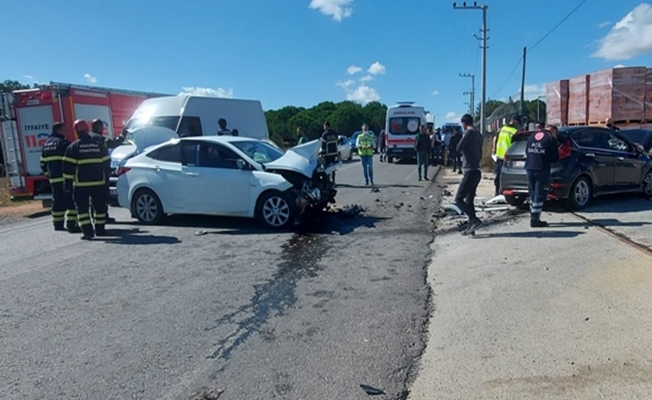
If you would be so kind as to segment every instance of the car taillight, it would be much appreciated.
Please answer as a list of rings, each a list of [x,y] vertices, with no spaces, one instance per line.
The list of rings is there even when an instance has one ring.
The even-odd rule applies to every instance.
[[[120,176],[128,172],[131,168],[123,167],[119,167],[116,172],[117,176]]]
[[[560,160],[566,158],[570,157],[572,152],[572,148],[570,140],[568,140],[562,144],[559,148],[558,150],[559,158]]]

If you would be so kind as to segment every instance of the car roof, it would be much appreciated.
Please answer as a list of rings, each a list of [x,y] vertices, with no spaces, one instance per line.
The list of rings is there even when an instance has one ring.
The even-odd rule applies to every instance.
[[[225,143],[223,142],[229,143],[247,141],[263,141],[260,139],[248,137],[234,136],[222,136],[212,135],[210,136],[197,136],[185,137],[178,139],[181,141],[197,141],[212,142]]]

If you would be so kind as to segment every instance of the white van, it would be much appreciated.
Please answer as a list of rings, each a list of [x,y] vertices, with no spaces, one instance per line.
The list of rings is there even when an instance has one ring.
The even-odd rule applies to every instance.
[[[419,125],[427,125],[426,114],[425,108],[414,104],[414,102],[399,102],[395,105],[388,107],[385,127],[386,139],[387,159],[389,163],[393,162],[394,158],[412,158],[416,157],[416,152],[414,148],[414,141],[419,131]]]
[[[219,129],[218,120],[223,117],[227,122],[227,129],[237,129],[240,136],[262,139],[267,139],[269,135],[264,112],[260,101],[254,100],[232,99],[181,94],[177,96],[160,97],[147,99],[141,103],[125,126],[127,132],[146,126],[158,126],[171,129],[181,136],[192,136],[215,135]]]

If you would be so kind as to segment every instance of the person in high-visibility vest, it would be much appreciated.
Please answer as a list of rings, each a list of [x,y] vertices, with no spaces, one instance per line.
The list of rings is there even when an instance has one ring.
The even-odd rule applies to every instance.
[[[503,126],[496,137],[493,143],[492,153],[495,157],[495,177],[494,181],[495,187],[495,195],[498,196],[500,191],[500,178],[504,161],[505,154],[512,143],[512,136],[518,132],[518,125],[520,124],[520,120],[518,116],[512,116],[509,123]]]
[[[367,124],[363,124],[362,129],[362,133],[357,136],[356,143],[356,147],[361,160],[365,182],[367,186],[371,183],[372,187],[374,185],[373,172],[373,159],[375,144],[375,136],[369,131],[369,127]]]

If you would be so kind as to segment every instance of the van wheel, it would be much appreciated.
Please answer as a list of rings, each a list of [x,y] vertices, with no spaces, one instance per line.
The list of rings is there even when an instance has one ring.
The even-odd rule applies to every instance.
[[[152,191],[148,189],[140,189],[135,194],[132,201],[131,212],[138,220],[141,223],[149,225],[157,225],[164,216],[162,205],[157,195]]]
[[[269,228],[276,229],[284,229],[293,224],[296,214],[296,208],[291,198],[288,194],[275,191],[267,191],[258,199],[255,216],[264,225]]]
[[[575,181],[571,187],[568,199],[566,199],[566,207],[571,210],[577,210],[585,208],[590,204],[593,195],[592,190],[592,186],[591,182],[587,177],[581,176]]]
[[[516,195],[504,195],[504,197],[508,205],[519,207],[523,205],[526,199],[526,197],[521,195],[522,196]]]
[[[646,173],[644,180],[643,178],[642,187],[642,192],[645,197],[649,199],[652,199],[652,170],[651,170]]]
[[[387,156],[387,163],[391,164],[392,162],[393,164],[394,158],[393,156]]]

